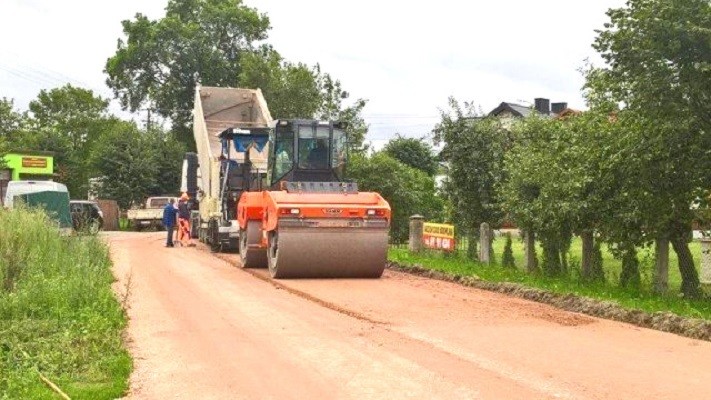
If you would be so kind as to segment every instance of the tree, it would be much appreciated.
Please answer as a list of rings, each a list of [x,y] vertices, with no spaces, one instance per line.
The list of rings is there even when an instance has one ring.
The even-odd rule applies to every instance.
[[[134,123],[116,120],[105,134],[104,139],[95,147],[90,159],[91,164],[98,180],[98,184],[96,188],[97,196],[104,199],[116,200],[123,210],[133,205],[142,203],[146,195],[153,193],[158,194],[156,186],[157,164],[161,157],[159,153],[161,147],[155,147],[156,139],[142,133]],[[172,174],[179,176],[177,168]]]
[[[26,149],[51,151],[55,152],[55,163],[60,182],[66,183],[71,195],[76,198],[85,197],[88,189],[89,167],[87,162],[92,147],[101,137],[109,120],[107,109],[108,101],[95,95],[92,91],[67,84],[63,87],[41,91],[36,99],[30,102],[29,107],[31,117],[27,131],[17,139]]]
[[[25,124],[25,116],[14,110],[14,101],[3,97],[0,101],[0,170],[4,167],[5,163],[4,158],[5,154],[10,151],[12,141]]]
[[[610,10],[606,13],[610,19],[603,29],[597,31],[598,35],[593,45],[610,67],[596,70],[605,79],[590,86],[597,88],[602,97],[617,101],[624,101],[627,107],[660,117],[676,119],[693,119],[695,124],[703,125],[706,133],[711,127],[711,110],[708,106],[711,95],[711,31],[711,4],[706,0],[628,0],[625,7]]]
[[[698,276],[687,242],[692,218],[690,204],[698,198],[707,198],[701,194],[711,186],[711,177],[706,172],[711,165],[707,152],[711,145],[711,111],[708,106],[711,89],[711,29],[711,4],[706,0],[628,0],[626,7],[608,10],[610,20],[599,33],[593,45],[607,63],[608,67],[588,69],[586,79],[587,96],[592,106],[603,110],[612,111],[617,103],[625,104],[618,123],[623,132],[618,141],[618,154],[626,157],[623,169],[623,195],[627,195],[648,237],[668,238],[678,256],[682,281],[682,292],[688,297],[699,297]]]
[[[437,220],[441,218],[442,200],[436,195],[434,180],[422,171],[410,167],[402,163],[383,152],[379,152],[369,157],[363,154],[356,154],[352,157],[348,172],[348,176],[357,182],[361,191],[372,191],[380,193],[390,204],[392,211],[392,222],[390,232],[391,239],[396,243],[402,243],[407,240],[409,233],[409,217],[415,214],[423,215],[427,220]]]
[[[443,192],[451,203],[453,215],[449,216],[469,236],[470,256],[476,254],[476,241],[479,236],[480,223],[486,222],[493,226],[499,223],[504,216],[501,205],[500,196],[497,185],[506,179],[504,167],[504,153],[509,144],[508,132],[500,120],[493,118],[481,118],[471,104],[464,103],[464,108],[453,98],[449,98],[449,110],[441,112],[441,120],[433,130],[436,143],[445,143],[440,156],[446,167],[447,176],[443,186]]]
[[[264,47],[262,50],[244,54],[241,61],[242,70],[239,78],[240,84],[246,87],[261,88],[267,102],[273,118],[278,119],[301,118],[310,118],[316,114],[321,104],[321,94],[318,86],[316,72],[304,64],[293,64],[284,60],[278,53],[269,47]]]
[[[255,50],[255,43],[266,39],[270,24],[267,16],[243,4],[241,0],[170,0],[166,8],[166,14],[162,19],[152,20],[139,13],[134,20],[124,20],[122,24],[126,40],[119,39],[116,53],[106,61],[107,84],[121,103],[122,107],[133,112],[143,108],[153,109],[160,115],[171,120],[180,140],[191,144],[191,124],[195,85],[238,87],[242,57]]]
[[[360,98],[355,100],[352,104],[345,106],[343,101],[349,98],[350,94],[343,89],[340,81],[332,78],[328,73],[322,73],[318,64],[315,68],[317,82],[321,95],[321,104],[316,117],[321,120],[331,120],[344,122],[347,126],[346,131],[348,135],[349,146],[350,150],[358,152],[365,151],[364,142],[368,129],[367,124],[362,116],[362,112],[368,100]]]
[[[0,137],[1,137],[7,140],[12,140],[12,136],[23,127],[25,120],[25,116],[14,109],[14,103],[12,99],[8,99],[3,97],[0,101]]]
[[[568,131],[564,129],[561,121],[539,116],[532,116],[526,119],[515,122],[512,128],[513,141],[505,159],[505,166],[509,179],[499,182],[499,187],[506,210],[518,226],[531,233],[535,233],[541,242],[543,252],[542,269],[547,275],[559,275],[567,270],[566,254],[571,242],[575,219],[569,170],[572,166],[567,164],[569,157],[562,156],[561,152],[570,151],[568,140]]]
[[[7,140],[4,136],[0,136],[0,169],[2,169],[6,166],[6,162],[4,158],[4,156],[8,153],[9,149],[9,145]]]
[[[398,134],[395,138],[390,140],[386,145],[384,150],[387,154],[403,163],[426,173],[430,176],[434,176],[437,171],[438,164],[433,152],[432,147],[422,139],[411,138],[407,138]]]
[[[512,248],[512,238],[511,233],[506,233],[506,241],[502,257],[502,266],[506,268],[512,268],[512,269],[516,268]]]
[[[159,196],[179,193],[181,181],[182,162],[186,151],[185,145],[177,139],[173,133],[169,132],[165,132],[158,129],[153,129],[142,133],[142,138],[147,148],[152,150],[148,156],[152,158],[153,167],[153,181],[144,195],[151,196]]]

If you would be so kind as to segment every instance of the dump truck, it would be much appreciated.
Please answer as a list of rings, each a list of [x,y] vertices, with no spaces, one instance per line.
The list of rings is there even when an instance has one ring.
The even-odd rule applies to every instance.
[[[222,247],[221,228],[228,232],[229,240],[236,238],[243,268],[268,268],[272,278],[379,278],[385,267],[391,212],[388,202],[378,193],[358,191],[357,183],[347,181],[345,176],[348,154],[346,125],[339,122],[304,119],[272,120],[260,90],[198,87],[196,91],[195,122],[198,168],[190,168],[187,155],[184,167],[186,183],[199,173],[197,189],[202,225],[206,216],[211,216],[200,239],[211,244],[213,249]],[[203,210],[211,210],[213,214],[204,214]]]
[[[192,235],[210,246],[213,251],[239,250],[239,227],[237,221],[237,203],[243,191],[259,187],[259,181],[267,176],[267,153],[265,148],[258,149],[253,148],[246,152],[230,152],[221,136],[226,130],[255,129],[267,129],[271,120],[271,116],[261,90],[201,86],[197,86],[195,92],[193,119],[194,136],[197,152],[185,154],[182,170],[181,191],[188,194],[190,206],[193,211],[191,217]],[[249,183],[241,178],[244,174],[250,177]],[[249,168],[238,174],[235,170]]]

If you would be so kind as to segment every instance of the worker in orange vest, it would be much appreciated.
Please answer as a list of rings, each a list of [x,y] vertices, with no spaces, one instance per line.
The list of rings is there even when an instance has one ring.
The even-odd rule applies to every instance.
[[[190,229],[190,210],[188,204],[189,196],[184,192],[179,199],[178,208],[178,241],[181,245],[186,246],[194,246],[191,236]]]

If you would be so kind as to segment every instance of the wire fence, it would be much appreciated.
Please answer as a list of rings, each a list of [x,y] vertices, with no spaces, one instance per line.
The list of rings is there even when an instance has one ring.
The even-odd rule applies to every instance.
[[[478,242],[475,242],[472,246],[471,239],[466,236],[456,236],[455,241],[454,250],[450,251],[424,248],[427,251],[435,253],[449,254],[453,256],[465,258],[477,258],[480,246]],[[523,243],[521,232],[517,229],[502,229],[500,230],[494,230],[493,241],[496,242],[505,240],[506,235],[510,234],[513,240]],[[389,248],[401,250],[409,250],[409,241],[399,242],[391,241]],[[500,256],[497,252],[496,254],[491,254],[495,257]],[[500,246],[493,246],[498,248],[504,246],[501,243]],[[492,250],[496,252],[497,248]]]

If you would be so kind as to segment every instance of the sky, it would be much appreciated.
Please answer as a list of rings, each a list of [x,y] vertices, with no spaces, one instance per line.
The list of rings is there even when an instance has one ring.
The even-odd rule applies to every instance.
[[[571,108],[586,108],[580,91],[584,81],[579,71],[587,58],[596,65],[603,64],[591,46],[596,32],[606,21],[605,10],[624,5],[624,0],[509,0],[504,2],[445,0],[423,2],[375,0],[344,1],[324,0],[243,0],[246,4],[268,15],[272,25],[268,41],[289,61],[317,65],[342,82],[352,99],[363,98],[369,100],[363,114],[369,126],[368,139],[377,149],[397,133],[410,137],[426,137],[438,120],[440,110],[446,109],[449,97],[472,102],[487,113],[503,101],[529,104],[538,96],[555,102],[567,102]],[[106,59],[115,53],[117,40],[122,36],[121,20],[132,18],[137,11],[156,19],[164,15],[165,0],[0,0],[0,97],[14,98],[17,109],[24,110],[40,91],[70,83],[91,89],[108,99],[113,96],[105,84],[103,69]],[[125,117],[132,117],[120,111],[115,101],[111,109]]]

